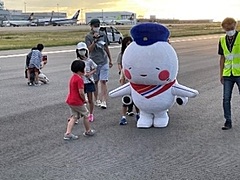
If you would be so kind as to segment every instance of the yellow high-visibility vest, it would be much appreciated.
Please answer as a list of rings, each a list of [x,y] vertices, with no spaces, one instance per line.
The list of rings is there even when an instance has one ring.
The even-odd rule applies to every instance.
[[[223,71],[223,76],[231,76],[231,73],[234,76],[240,76],[240,35],[239,35],[240,33],[238,33],[234,43],[233,45],[232,52],[229,51],[227,47],[226,38],[226,36],[220,38],[220,42],[223,49],[223,53],[225,58],[225,61]]]

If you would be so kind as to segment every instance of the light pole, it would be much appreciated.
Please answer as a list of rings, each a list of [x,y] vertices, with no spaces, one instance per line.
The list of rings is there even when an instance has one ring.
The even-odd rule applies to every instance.
[[[83,24],[84,23],[83,16],[83,10],[82,8],[80,12],[81,14],[81,23]]]
[[[57,9],[58,17],[59,19],[59,4],[57,4]]]
[[[24,2],[24,11],[26,14],[26,4],[28,3]]]
[[[102,10],[102,22],[104,22],[103,9]]]

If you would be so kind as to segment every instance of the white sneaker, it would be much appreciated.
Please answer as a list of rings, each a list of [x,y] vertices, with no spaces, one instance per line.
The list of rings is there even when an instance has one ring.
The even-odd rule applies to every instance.
[[[78,118],[75,122],[75,124],[78,124],[79,123],[79,119]]]
[[[100,107],[101,105],[101,101],[100,100],[96,100],[95,102],[95,106],[96,106]]]
[[[135,115],[134,114],[134,112],[126,112],[126,115],[131,116]]]
[[[41,83],[39,82],[35,82],[34,85],[35,86],[37,87],[41,86]]]
[[[78,139],[78,136],[77,136],[73,134],[65,134],[64,136],[64,140],[74,140]]]
[[[102,101],[101,106],[102,109],[106,109],[107,108],[106,101]]]

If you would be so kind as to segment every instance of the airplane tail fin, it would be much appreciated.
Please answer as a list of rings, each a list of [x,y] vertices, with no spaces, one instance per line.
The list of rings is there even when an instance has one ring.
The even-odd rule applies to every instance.
[[[134,20],[134,14],[133,12],[129,18],[129,20]]]
[[[53,18],[54,11],[52,11],[51,16],[49,22],[50,24],[52,22],[52,18]]]
[[[34,13],[31,13],[27,20],[32,21],[33,19]]]
[[[80,13],[80,10],[78,10],[74,15],[72,18],[73,20],[77,20]]]

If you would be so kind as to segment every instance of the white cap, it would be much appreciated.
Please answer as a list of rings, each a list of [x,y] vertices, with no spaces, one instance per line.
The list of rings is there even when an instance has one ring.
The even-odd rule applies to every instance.
[[[83,42],[79,42],[77,45],[77,49],[84,49],[88,51],[87,45]]]

